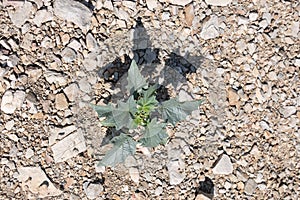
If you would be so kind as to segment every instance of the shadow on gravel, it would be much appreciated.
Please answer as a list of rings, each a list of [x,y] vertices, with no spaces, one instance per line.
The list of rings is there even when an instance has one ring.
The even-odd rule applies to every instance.
[[[134,29],[134,39],[133,37],[134,46],[132,50],[133,54],[133,58],[139,66],[146,65],[152,65],[150,67],[154,69],[153,72],[155,72],[155,69],[160,62],[159,55],[160,51],[167,51],[163,49],[152,48],[150,38],[142,22],[140,16],[136,21],[136,25]],[[123,57],[117,57],[113,62],[108,64],[99,70],[99,76],[103,78],[106,82],[111,82],[115,85],[120,79],[128,70],[130,66],[132,59],[126,54],[124,54]],[[172,52],[168,52],[168,56],[164,58],[163,57],[165,65],[171,68],[181,75],[186,79],[188,74],[195,73],[198,68],[192,64],[186,59],[182,56],[178,55],[180,50],[178,49]],[[198,67],[202,64],[203,57],[190,57],[189,59],[195,60],[199,60]],[[151,78],[151,74],[147,74],[150,78]],[[156,81],[152,80],[154,82]]]
[[[200,182],[199,181],[199,186],[200,187],[196,188],[196,195],[201,194],[211,199],[213,198],[214,194],[214,185],[211,179],[207,177],[205,177],[205,180]]]
[[[132,60],[129,55],[125,54],[122,56],[117,58],[112,62],[99,69],[98,74],[105,82],[109,82],[113,85],[110,89],[119,92],[103,99],[105,103],[111,102],[116,103],[118,99],[123,99],[127,97],[125,86],[127,83],[127,72],[133,59],[135,61],[141,70],[142,75],[147,78],[150,84],[159,84],[159,88],[157,91],[158,101],[162,102],[170,99],[170,95],[166,86],[170,84],[176,89],[180,83],[187,82],[187,76],[192,73],[196,73],[197,68],[201,67],[203,57],[193,57],[186,55],[184,55],[190,59],[198,61],[197,66],[192,64],[184,57],[179,54],[179,48],[168,53],[166,49],[153,48],[149,35],[140,17],[138,17],[136,21],[136,26],[134,27],[133,40],[133,46],[132,50],[133,56]],[[112,129],[108,129],[105,137],[101,145],[106,145],[113,137],[119,135]],[[172,79],[172,83],[164,78],[161,82],[159,74],[163,73],[162,72],[168,76],[176,75]],[[160,52],[167,52],[167,56],[160,58]],[[160,67],[162,62],[166,65],[162,69]]]

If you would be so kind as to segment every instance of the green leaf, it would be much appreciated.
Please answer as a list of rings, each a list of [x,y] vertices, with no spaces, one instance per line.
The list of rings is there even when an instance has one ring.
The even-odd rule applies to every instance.
[[[112,127],[116,126],[115,120],[114,120],[112,112],[115,109],[113,105],[109,104],[104,106],[100,105],[95,105],[91,104],[91,107],[97,112],[99,117],[105,117],[106,119],[102,121],[101,120],[101,124],[105,126]]]
[[[112,110],[113,110],[113,106],[110,104],[102,106],[104,105],[98,105],[90,104],[93,109],[97,112],[99,117],[106,117],[111,114]]]
[[[99,117],[106,117],[106,119],[102,121],[101,122],[102,125],[110,127],[116,127],[117,131],[124,127],[130,128],[134,128],[137,126],[136,125],[133,120],[132,116],[135,114],[137,105],[132,95],[127,101],[126,103],[118,101],[117,106],[118,107],[114,107],[114,106],[110,104],[105,106],[99,105],[91,105],[93,109],[97,112]]]
[[[130,67],[128,71],[128,79],[127,77],[128,85],[126,87],[131,96],[134,92],[144,87],[145,86],[147,86],[146,80],[141,74],[135,61],[136,60],[132,60],[131,66]]]
[[[136,150],[136,146],[137,142],[135,141],[130,137],[125,134],[121,133],[119,136],[115,137],[112,139],[112,143],[114,144],[113,148],[109,150],[103,158],[99,163],[98,165],[107,166],[114,166],[119,163],[124,162],[126,158],[130,155],[134,155],[134,154]]]
[[[165,143],[167,138],[168,138],[168,135],[165,130],[165,123],[158,123],[156,118],[154,118],[146,127],[144,136],[139,140],[140,144],[141,142],[143,146],[148,147],[155,147],[159,145],[159,144],[163,144]]]
[[[160,111],[162,115],[163,119],[168,120],[166,121],[174,125],[179,121],[186,119],[187,116],[193,111],[199,108],[197,107],[203,102],[199,100],[195,101],[179,102],[178,100],[174,99],[170,99],[170,100],[163,102],[160,108]]]
[[[112,114],[116,129],[119,130],[124,127],[130,128],[134,127],[134,122],[132,116],[135,114],[137,105],[136,104],[133,98],[133,96],[131,96],[126,103],[118,101],[120,102],[117,103],[117,107],[112,110]]]
[[[141,98],[137,101],[137,105],[138,104],[143,107],[147,107],[149,106],[153,107],[152,110],[158,103],[158,101],[156,99],[155,93],[157,89],[157,85],[153,85],[146,89],[143,89],[141,93],[142,97],[143,98]]]

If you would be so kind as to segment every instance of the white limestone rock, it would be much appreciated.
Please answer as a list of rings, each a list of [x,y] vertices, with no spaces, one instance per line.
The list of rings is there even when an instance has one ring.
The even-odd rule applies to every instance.
[[[89,27],[91,25],[92,13],[88,8],[79,2],[78,1],[68,0],[56,0],[54,3],[54,14],[58,17],[64,20],[66,20],[74,23],[75,24],[84,31],[86,31]]]
[[[52,150],[55,163],[57,163],[65,161],[73,157],[86,150],[87,148],[85,142],[84,136],[83,136],[82,132],[78,131],[66,137],[62,140],[57,143],[51,147]]]
[[[217,6],[225,6],[229,5],[232,1],[233,0],[205,0],[205,1],[208,5]]]
[[[14,110],[21,108],[22,105],[24,100],[25,100],[25,92],[20,90],[18,90],[14,92],[11,90],[7,90],[2,97],[1,104],[1,111],[7,114],[12,114],[16,111]]]
[[[28,190],[32,193],[38,195],[35,197],[31,196],[28,196],[28,199],[42,198],[61,195],[63,191],[61,191],[55,187],[53,183],[49,180],[47,176],[44,172],[40,167],[22,167],[18,168],[18,170],[19,174],[18,179],[21,183],[21,186],[24,192]]]
[[[30,18],[31,12],[33,8],[33,4],[26,0],[22,6],[16,6],[14,11],[12,10],[9,11],[9,16],[13,24],[19,28],[21,28],[26,21]]]
[[[202,30],[199,36],[205,40],[212,39],[218,37],[220,35],[219,30],[219,21],[217,16],[213,15],[212,15],[208,21],[204,23]]]
[[[212,170],[214,174],[220,174],[227,175],[232,173],[233,171],[233,166],[229,156],[225,154],[224,153],[218,161],[214,168]]]
[[[170,3],[176,5],[182,6],[186,6],[188,4],[192,2],[192,0],[169,0]]]
[[[45,9],[41,9],[43,10],[38,10],[34,17],[33,22],[39,27],[44,23],[52,20],[53,18],[53,14]]]

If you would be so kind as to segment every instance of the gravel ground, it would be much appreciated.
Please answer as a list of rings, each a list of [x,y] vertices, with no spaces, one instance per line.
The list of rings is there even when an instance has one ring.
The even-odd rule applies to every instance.
[[[230,0],[142,0],[136,1],[114,0],[93,0],[87,1],[57,0],[16,1],[2,0],[0,4],[0,131],[0,199],[130,199],[134,200],[153,199],[299,199],[300,193],[300,142],[299,122],[300,118],[300,83],[299,79],[300,59],[300,34],[299,30],[300,6],[299,1],[259,0],[246,1]],[[97,163],[109,147],[109,130],[101,126],[96,114],[86,103],[103,104],[116,101],[123,96],[127,70],[132,59],[136,60],[146,78],[151,82],[157,82],[163,86],[163,95],[178,96],[181,100],[204,99],[204,103],[185,120],[174,127],[168,127],[169,140],[166,145],[150,149],[141,149],[135,157],[129,157],[125,163],[112,168],[98,167]]]

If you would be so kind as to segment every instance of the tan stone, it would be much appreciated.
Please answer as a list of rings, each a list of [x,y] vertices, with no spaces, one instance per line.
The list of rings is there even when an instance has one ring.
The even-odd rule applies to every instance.
[[[185,19],[188,26],[192,26],[193,21],[195,16],[194,12],[194,8],[192,4],[189,4],[189,5],[185,7]]]
[[[60,93],[56,95],[55,98],[55,108],[59,110],[63,110],[67,108],[68,108],[68,103],[66,98],[64,94],[62,93]]]
[[[196,196],[195,200],[209,200],[211,199],[202,194],[200,194]]]
[[[229,105],[234,106],[232,105],[237,105],[239,104],[239,100],[240,98],[238,94],[231,88],[228,90],[228,93]]]

